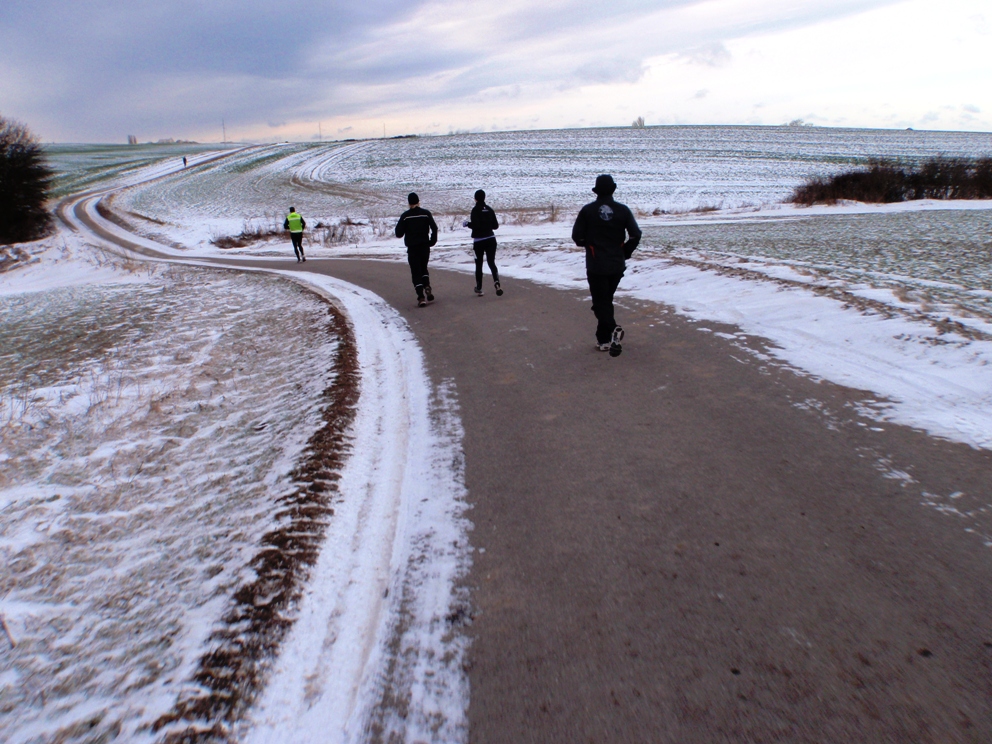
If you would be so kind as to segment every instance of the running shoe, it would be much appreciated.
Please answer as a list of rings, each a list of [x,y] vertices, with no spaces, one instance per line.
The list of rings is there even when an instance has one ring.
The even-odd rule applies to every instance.
[[[624,337],[624,331],[621,326],[616,326],[613,332],[611,342],[608,349],[611,357],[618,357],[622,352],[622,347],[620,343]]]
[[[481,287],[476,286],[474,290],[475,294],[479,296],[483,296],[484,294],[482,287]]]
[[[435,298],[432,293],[432,289],[429,285],[425,285],[424,289],[426,296],[426,300],[429,302],[433,302]]]
[[[419,297],[418,300],[418,307],[426,307],[427,305],[427,300],[423,297]]]
[[[501,288],[500,282],[496,281],[494,284],[495,288],[495,291],[497,296],[501,296],[503,295],[503,291]]]

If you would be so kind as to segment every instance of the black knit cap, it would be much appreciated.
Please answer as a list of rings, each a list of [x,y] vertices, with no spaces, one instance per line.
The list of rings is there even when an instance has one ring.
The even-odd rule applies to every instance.
[[[604,174],[597,176],[595,184],[592,190],[594,192],[601,196],[608,196],[614,193],[617,187],[612,176],[608,174]]]
[[[408,195],[408,201],[409,205],[413,206],[414,205],[419,204],[419,197],[416,193],[412,192]]]
[[[486,195],[485,190],[480,189],[475,192],[474,197],[476,201],[485,201]]]

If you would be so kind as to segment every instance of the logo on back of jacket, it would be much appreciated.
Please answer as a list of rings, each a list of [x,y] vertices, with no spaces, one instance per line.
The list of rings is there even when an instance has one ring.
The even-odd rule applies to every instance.
[[[599,216],[601,220],[606,221],[611,221],[613,217],[614,213],[610,206],[606,204],[602,204],[599,208]]]

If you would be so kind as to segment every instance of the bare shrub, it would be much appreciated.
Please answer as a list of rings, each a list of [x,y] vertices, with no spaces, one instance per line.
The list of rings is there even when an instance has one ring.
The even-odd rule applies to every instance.
[[[253,243],[281,236],[284,231],[279,227],[271,225],[268,226],[245,219],[241,233],[235,236],[220,236],[212,238],[210,243],[222,249],[228,249],[245,247]]]
[[[394,237],[395,221],[391,216],[378,212],[370,212],[368,218],[372,233],[375,239],[387,237]]]
[[[327,244],[356,244],[360,242],[361,234],[360,228],[364,223],[356,222],[347,217],[337,224],[329,225],[323,228],[322,238],[321,242]]]
[[[52,173],[46,162],[42,148],[36,137],[21,123],[0,116],[0,245],[33,240],[43,237],[50,232],[52,224],[51,216],[45,207],[51,185]]]
[[[927,161],[916,167],[901,165],[893,161],[874,160],[865,168],[844,172],[828,178],[816,177],[796,188],[788,201],[807,206],[815,204],[835,204],[839,199],[875,203],[889,203],[925,199],[992,199],[992,158],[972,159],[938,157]]]

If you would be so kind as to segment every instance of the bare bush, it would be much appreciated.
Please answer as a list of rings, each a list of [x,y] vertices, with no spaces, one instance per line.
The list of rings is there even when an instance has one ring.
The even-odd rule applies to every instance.
[[[829,178],[813,178],[796,188],[789,200],[793,203],[809,206],[816,204],[833,204],[841,200],[849,200],[874,203],[889,203],[925,199],[992,199],[992,158],[972,159],[938,157],[927,161],[916,167],[901,165],[893,161],[877,160],[870,162],[867,167],[838,174]]]
[[[253,243],[271,239],[282,235],[283,231],[280,226],[272,225],[267,226],[245,219],[241,233],[235,236],[220,236],[212,238],[210,243],[222,249],[228,249],[245,247]]]
[[[347,217],[337,224],[325,226],[323,230],[321,242],[327,244],[356,244],[360,242],[361,238],[361,232],[360,227],[364,226],[364,223],[354,221]]]
[[[52,224],[51,216],[45,207],[51,185],[52,173],[46,162],[40,143],[23,124],[0,116],[0,244],[7,244],[30,241],[43,237],[50,232]]]

